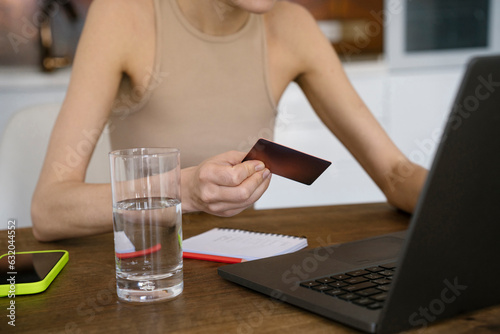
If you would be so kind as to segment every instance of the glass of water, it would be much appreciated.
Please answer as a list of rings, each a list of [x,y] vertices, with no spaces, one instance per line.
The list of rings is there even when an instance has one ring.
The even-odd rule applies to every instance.
[[[180,157],[179,150],[174,148],[135,148],[109,152],[110,162],[112,192],[117,294],[120,300],[129,302],[144,303],[171,299],[179,295],[183,289],[182,228],[182,216],[180,190]]]

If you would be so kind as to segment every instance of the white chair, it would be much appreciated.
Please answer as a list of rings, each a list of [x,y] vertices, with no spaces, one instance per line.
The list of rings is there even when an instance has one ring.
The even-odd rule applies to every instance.
[[[32,225],[30,212],[31,200],[42,166],[52,129],[61,106],[60,104],[44,104],[23,109],[15,113],[8,122],[0,143],[0,229],[7,229],[7,221],[12,218],[17,219],[16,227],[27,227]],[[97,145],[87,171],[86,181],[94,183],[109,183],[109,171],[108,154],[110,147],[108,136],[102,135]]]

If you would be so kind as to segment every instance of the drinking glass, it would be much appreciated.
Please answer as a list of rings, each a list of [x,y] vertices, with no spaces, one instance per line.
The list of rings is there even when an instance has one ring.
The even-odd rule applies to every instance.
[[[166,300],[179,296],[183,289],[182,228],[182,216],[180,190],[180,154],[177,148],[134,148],[109,152],[112,192],[117,294],[120,300],[129,302],[142,303]]]

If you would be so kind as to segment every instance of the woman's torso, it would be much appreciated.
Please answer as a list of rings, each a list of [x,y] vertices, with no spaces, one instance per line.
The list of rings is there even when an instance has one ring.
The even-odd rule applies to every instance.
[[[173,146],[181,148],[183,167],[199,164],[204,159],[231,149],[247,150],[258,137],[272,138],[276,111],[275,103],[293,76],[293,71],[283,71],[283,66],[272,66],[278,57],[277,45],[269,28],[274,23],[264,15],[251,14],[247,22],[237,33],[225,36],[211,36],[202,33],[189,24],[174,0],[155,1],[155,7],[149,10],[154,22],[141,32],[150,32],[141,44],[137,58],[131,55],[127,72],[128,76],[118,94],[111,119],[112,124],[110,135],[113,149],[134,146]]]

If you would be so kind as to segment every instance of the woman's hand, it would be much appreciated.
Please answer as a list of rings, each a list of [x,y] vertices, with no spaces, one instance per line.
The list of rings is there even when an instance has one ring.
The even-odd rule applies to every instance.
[[[183,212],[201,211],[220,216],[232,216],[242,211],[257,201],[269,186],[271,175],[270,171],[266,169],[263,162],[254,160],[240,163],[245,156],[244,152],[230,151],[205,160],[199,166],[182,169],[181,180],[182,204]]]

